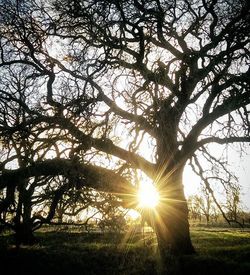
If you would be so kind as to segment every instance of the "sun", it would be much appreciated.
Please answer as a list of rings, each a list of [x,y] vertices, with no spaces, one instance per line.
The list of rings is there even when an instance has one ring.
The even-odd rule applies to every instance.
[[[146,184],[140,184],[140,189],[139,187],[138,194],[139,208],[154,208],[158,205],[159,201],[160,198],[159,193],[155,187],[151,184]]]

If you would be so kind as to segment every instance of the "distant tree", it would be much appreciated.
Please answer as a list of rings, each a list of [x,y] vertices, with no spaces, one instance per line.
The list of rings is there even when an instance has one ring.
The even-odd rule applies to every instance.
[[[195,221],[197,220],[201,222],[202,216],[199,205],[199,196],[197,195],[192,195],[187,198],[188,209],[189,211],[189,219],[193,221]]]
[[[240,192],[241,190],[239,186],[234,186],[234,187],[229,189],[227,192],[226,203],[225,208],[226,208],[225,212],[227,213],[227,217],[230,222],[234,222],[240,224],[238,225],[243,226],[242,219],[243,213],[243,209],[240,197]]]
[[[187,254],[195,252],[190,237],[187,204],[183,189],[182,176],[185,165],[189,161],[204,182],[213,199],[217,201],[213,188],[216,184],[231,185],[233,177],[228,168],[224,155],[218,155],[209,144],[215,143],[220,145],[249,143],[250,64],[249,59],[249,1],[187,0],[158,1],[126,0],[55,1],[51,4],[45,1],[0,1],[0,59],[0,100],[1,108],[0,131],[1,139],[6,142],[9,137],[25,132],[29,139],[33,137],[45,139],[46,151],[51,143],[56,144],[57,155],[47,154],[24,167],[20,165],[12,167],[3,164],[0,179],[0,189],[6,189],[6,195],[0,206],[1,212],[10,206],[9,194],[13,194],[13,189],[22,188],[30,178],[61,175],[77,185],[115,193],[130,207],[135,205],[133,194],[135,194],[133,170],[140,170],[154,181],[161,194],[161,201],[156,210],[154,225],[160,251],[163,257],[170,254]],[[18,91],[12,84],[12,78],[22,69],[25,73]],[[14,119],[11,112],[22,112],[21,119]],[[39,146],[34,143],[32,150],[37,151]],[[64,149],[64,144],[70,144],[70,148]],[[8,154],[5,164],[12,158]]]
[[[193,195],[189,197],[188,198],[188,206],[190,215],[189,216],[190,218],[195,220],[198,219],[201,221],[202,217],[206,217],[205,218],[207,225],[211,222],[211,220],[217,219],[218,213],[218,209],[213,200],[211,195],[207,189],[202,187],[200,191],[199,189],[199,194]]]

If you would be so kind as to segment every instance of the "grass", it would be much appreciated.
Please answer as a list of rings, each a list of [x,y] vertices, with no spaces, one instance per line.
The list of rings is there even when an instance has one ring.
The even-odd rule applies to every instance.
[[[191,233],[192,239],[198,255],[188,258],[190,259],[183,264],[191,271],[192,266],[200,271],[195,270],[193,274],[250,274],[250,232],[243,231],[229,230],[217,231],[219,230],[193,230]]]
[[[40,240],[40,244],[29,247],[22,245],[18,251],[14,246],[13,237],[9,235],[0,236],[0,273],[8,275],[25,274],[75,274],[110,274],[159,274],[161,269],[155,241],[152,235],[146,235],[147,241],[143,240],[141,234],[135,234],[124,242],[124,235],[114,234],[104,234],[92,233],[92,234],[68,232],[48,232],[37,232],[36,235]],[[227,230],[227,231],[192,229],[191,234],[193,243],[197,251],[197,255],[181,257],[178,261],[178,268],[175,268],[176,259],[169,260],[172,267],[172,273],[170,269],[168,274],[226,274],[250,274],[250,232],[233,231]]]

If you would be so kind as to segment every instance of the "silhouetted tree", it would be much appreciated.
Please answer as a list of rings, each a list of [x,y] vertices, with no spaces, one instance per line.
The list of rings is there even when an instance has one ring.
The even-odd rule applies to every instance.
[[[54,135],[60,138],[54,143],[62,143],[56,149],[61,153],[51,160],[48,154],[41,162],[36,160],[26,167],[8,168],[4,165],[0,181],[1,189],[6,188],[9,195],[11,188],[17,188],[17,181],[37,176],[60,175],[71,178],[80,185],[126,195],[127,203],[134,191],[132,169],[139,169],[154,181],[161,194],[161,201],[157,208],[154,224],[162,257],[168,254],[186,254],[195,252],[190,239],[187,204],[183,190],[182,177],[184,166],[189,160],[195,170],[201,177],[214,200],[213,185],[220,183],[224,186],[232,184],[233,175],[228,170],[224,157],[216,154],[208,144],[215,143],[222,145],[249,142],[250,69],[249,64],[249,1],[187,0],[176,1],[142,0],[104,0],[76,1],[54,1],[52,5],[46,2],[29,0],[24,2],[6,1],[1,2],[1,43],[1,78],[7,80],[1,81],[1,118],[0,125],[1,137],[5,139],[26,129],[29,136],[35,135],[39,129],[45,133],[38,138],[46,138],[48,145]],[[14,75],[21,68],[25,69],[24,87],[18,94],[11,84],[9,76]],[[25,119],[15,121],[4,107],[12,103],[12,111],[21,110],[25,115]],[[5,205],[1,203],[2,210],[9,202],[6,194]],[[72,145],[64,151],[63,143]],[[207,165],[211,165],[213,169],[206,169]]]
[[[218,208],[215,204],[213,200],[211,195],[207,189],[203,187],[199,190],[198,194],[188,197],[189,218],[194,220],[198,219],[201,222],[202,217],[206,217],[205,218],[207,225],[209,224],[211,220],[215,219],[216,220],[218,216]]]
[[[240,188],[239,186],[234,186],[234,187],[229,189],[227,192],[226,202],[225,209],[226,207],[225,213],[226,211],[228,219],[230,222],[234,222],[238,224],[242,227],[243,226],[242,221],[242,217],[243,211],[241,203],[240,194],[241,189]]]
[[[199,199],[198,195],[192,195],[187,198],[187,199],[189,214],[189,218],[191,221],[195,221],[197,220],[201,222],[202,216],[199,206]]]

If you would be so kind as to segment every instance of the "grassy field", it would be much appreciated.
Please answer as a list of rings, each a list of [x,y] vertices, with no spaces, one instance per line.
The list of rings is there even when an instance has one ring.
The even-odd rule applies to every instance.
[[[117,235],[113,234],[91,234],[71,232],[66,232],[44,231],[35,233],[40,240],[39,244],[30,247],[26,246],[22,246],[17,250],[13,244],[13,237],[7,234],[0,237],[0,274],[26,274],[70,274],[74,275],[81,274],[160,274],[161,270],[161,264],[157,252],[155,238],[148,233],[143,240],[142,234]],[[176,274],[250,274],[250,232],[235,230],[192,229],[192,236],[193,243],[198,253],[193,256],[186,256],[178,259],[179,267],[178,269],[173,268],[177,259],[170,259],[170,267],[169,272],[174,269]]]

